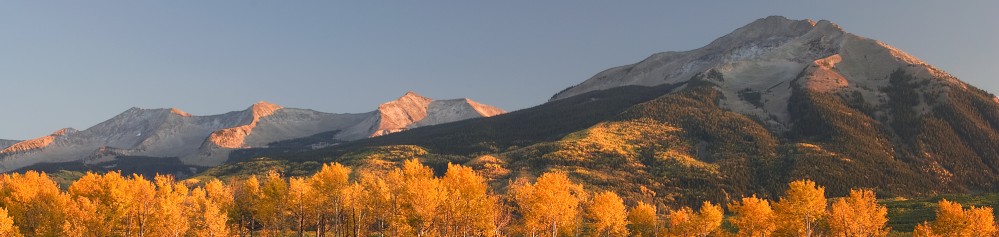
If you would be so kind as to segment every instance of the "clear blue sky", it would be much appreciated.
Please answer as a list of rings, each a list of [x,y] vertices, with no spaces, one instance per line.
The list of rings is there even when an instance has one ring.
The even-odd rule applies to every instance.
[[[85,129],[133,106],[148,108],[176,107],[196,115],[215,114],[244,108],[261,99],[289,107],[308,108],[326,112],[366,112],[411,90],[436,99],[467,97],[511,111],[544,103],[553,93],[580,82],[605,68],[638,62],[654,52],[691,50],[754,20],[770,15],[782,15],[794,19],[829,19],[853,33],[887,42],[990,92],[999,91],[996,75],[999,51],[999,1],[823,1],[676,1],[570,1],[75,1],[5,1],[0,4],[0,98],[3,104],[0,138],[25,139],[45,135],[63,126]]]

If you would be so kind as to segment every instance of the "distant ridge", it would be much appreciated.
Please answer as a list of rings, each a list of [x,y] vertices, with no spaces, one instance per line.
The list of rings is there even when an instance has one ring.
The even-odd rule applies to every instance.
[[[377,136],[423,126],[427,126],[473,118],[493,116],[505,111],[466,99],[436,101],[409,91],[399,99],[380,105],[376,111],[357,114],[331,114],[305,109],[285,108],[279,105],[261,101],[241,111],[235,111],[217,115],[195,116],[176,108],[164,109],[150,109],[132,108],[110,119],[85,130],[63,129],[52,134],[24,141],[0,140],[0,167],[4,172],[35,164],[72,162],[106,163],[120,156],[165,157],[179,158],[185,164],[200,166],[213,166],[225,162],[230,150],[246,148],[264,147],[273,142],[307,137],[318,134],[333,132],[337,134],[325,145]]]

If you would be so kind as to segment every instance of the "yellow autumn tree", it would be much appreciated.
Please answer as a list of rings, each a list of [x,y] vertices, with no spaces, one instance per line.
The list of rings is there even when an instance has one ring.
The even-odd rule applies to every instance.
[[[98,236],[123,235],[127,233],[129,221],[128,218],[129,211],[133,204],[133,200],[130,194],[129,183],[117,170],[103,174],[98,174],[89,172],[69,186],[69,196],[81,205],[95,205],[94,213],[86,213],[93,217],[87,217],[88,221],[76,220],[77,224],[86,226],[88,231],[91,235]],[[83,204],[78,202],[91,202],[88,204]]]
[[[351,169],[338,163],[331,163],[323,165],[319,172],[310,177],[308,181],[311,188],[314,192],[323,195],[317,195],[316,206],[316,228],[317,236],[323,236],[329,231],[340,231],[344,225],[342,224],[343,216],[341,210],[342,206],[341,202],[342,192],[349,184],[349,177],[351,173]]]
[[[710,234],[720,231],[721,225],[724,218],[724,212],[723,208],[719,205],[709,202],[705,201],[702,205],[699,211],[697,221],[698,225],[697,232],[702,234],[699,236],[707,236]]]
[[[844,236],[851,237],[858,236],[871,237],[886,236],[890,230],[885,226],[888,220],[886,207],[878,204],[874,192],[869,190],[851,190],[849,197],[840,199],[833,203],[829,215],[828,221],[830,233],[835,236]]]
[[[315,223],[317,204],[316,200],[320,198],[320,195],[317,195],[309,184],[307,179],[302,178],[293,177],[289,179],[287,206],[294,221],[292,228],[295,230],[298,236],[304,236],[304,233],[308,227]]]
[[[446,191],[440,180],[434,177],[433,170],[428,167],[423,165],[417,159],[412,159],[404,162],[402,169],[405,184],[405,190],[400,197],[411,227],[417,236],[425,236],[430,234],[436,230],[438,223],[435,223],[442,211],[442,205],[446,195]]]
[[[250,233],[257,224],[255,214],[258,208],[257,202],[264,197],[261,191],[259,179],[254,175],[240,181],[241,180],[232,179],[233,205],[230,214],[230,218],[235,220],[236,224],[236,231],[238,236],[244,236],[244,233]]]
[[[13,219],[9,216],[7,210],[4,208],[0,208],[0,237],[22,237],[18,227],[14,223]]]
[[[655,207],[649,204],[640,201],[635,207],[631,208],[628,212],[628,225],[629,229],[635,236],[646,237],[658,236],[659,220],[658,221],[657,211]]]
[[[264,232],[271,236],[282,236],[287,229],[286,222],[286,209],[288,190],[288,184],[277,170],[270,170],[265,177],[261,184],[260,189],[262,195],[260,199],[256,201],[256,212],[254,215],[263,226]]]
[[[938,202],[939,206],[936,212],[936,219],[932,222],[925,222],[917,226],[914,231],[913,236],[954,236],[961,237],[984,236],[993,236],[997,234],[997,228],[994,222],[994,218],[993,209],[989,207],[972,207],[966,210],[958,203],[948,201],[945,199]]]
[[[768,200],[757,198],[755,195],[751,197],[743,197],[740,201],[729,204],[729,210],[733,213],[733,217],[729,221],[738,231],[736,236],[747,237],[761,237],[770,236],[772,232],[776,229],[775,216],[774,212]]]
[[[589,230],[592,231],[594,236],[628,236],[628,232],[627,228],[628,222],[627,218],[628,214],[622,199],[615,192],[605,191],[595,195],[591,204],[586,208],[586,217],[589,226]]]
[[[174,178],[171,176],[157,175],[154,179],[157,187],[154,204],[154,215],[149,219],[150,233],[151,236],[166,236],[173,237],[182,236],[186,234],[190,228],[188,216],[187,200],[188,190],[186,186],[182,184],[174,182]]]
[[[485,179],[477,174],[471,168],[459,165],[449,164],[447,171],[442,179],[443,186],[446,190],[446,195],[441,216],[442,236],[487,236],[495,233],[496,198],[489,194],[489,188]]]
[[[156,189],[154,184],[140,175],[133,175],[127,182],[127,194],[131,204],[128,208],[127,214],[128,224],[127,235],[139,235],[144,236],[149,233],[149,220],[154,214]]]
[[[94,214],[99,212],[101,208],[97,201],[88,199],[83,197],[76,197],[70,201],[64,210],[66,216],[66,220],[62,227],[62,231],[66,236],[71,237],[98,236],[111,236],[109,229],[105,226],[100,226],[104,223],[102,217]]]
[[[389,227],[389,223],[393,199],[389,186],[384,179],[377,175],[369,173],[361,173],[359,179],[359,183],[364,191],[364,196],[360,198],[364,201],[364,209],[371,218],[373,229],[378,236],[387,236],[385,232]]]
[[[386,216],[384,220],[387,224],[387,230],[384,230],[391,236],[409,236],[415,232],[408,221],[408,213],[405,208],[408,205],[405,198],[408,189],[406,183],[406,176],[401,169],[397,168],[385,174],[385,181],[388,187],[388,195],[390,199]]]
[[[526,184],[513,190],[513,198],[521,213],[524,231],[531,235],[542,234],[553,236],[574,236],[579,222],[580,204],[585,195],[582,186],[572,182],[564,172],[556,171],[542,174],[534,184]]]
[[[214,237],[229,236],[229,231],[227,224],[228,218],[224,210],[222,210],[218,204],[209,197],[205,188],[198,188],[191,190],[189,198],[189,204],[192,210],[189,214],[190,232],[190,236],[205,237]]]
[[[824,192],[824,187],[820,186],[809,180],[798,180],[790,183],[788,189],[776,204],[774,208],[778,223],[778,227],[777,232],[782,235],[793,236],[803,236],[810,237],[818,234],[820,220],[825,216],[826,204],[826,200]]]
[[[215,207],[212,209],[217,209],[218,213],[205,214],[206,219],[212,218],[215,221],[207,220],[205,222],[213,222],[216,224],[222,224],[226,225],[224,229],[226,233],[231,233],[233,229],[231,225],[235,222],[230,214],[234,212],[234,194],[231,186],[224,184],[219,179],[212,179],[205,183],[204,189],[208,200]],[[218,229],[222,227],[214,227]]]
[[[342,204],[344,213],[347,218],[345,223],[348,228],[348,230],[344,233],[354,237],[363,236],[367,236],[367,231],[371,221],[371,214],[366,207],[368,201],[366,191],[362,185],[358,183],[353,183],[343,190]]]
[[[64,235],[62,231],[66,218],[65,210],[69,202],[69,197],[60,191],[56,183],[49,178],[46,174],[34,171],[28,171],[23,174],[5,174],[0,177],[0,207],[5,207],[13,222],[17,225],[22,234],[30,236],[60,236]]]

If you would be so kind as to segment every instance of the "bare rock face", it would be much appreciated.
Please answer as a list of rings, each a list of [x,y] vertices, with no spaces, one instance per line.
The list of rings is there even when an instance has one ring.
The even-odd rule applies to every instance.
[[[387,134],[413,128],[499,114],[502,110],[465,99],[437,101],[410,92],[399,99],[380,105],[378,110],[366,113],[352,114],[334,114],[305,109],[286,108],[267,102],[259,102],[242,111],[235,111],[217,115],[195,116],[175,108],[167,109],[148,109],[132,108],[106,121],[82,131],[64,129],[49,135],[25,141],[0,140],[0,171],[9,171],[39,163],[48,163],[78,161],[93,163],[109,161],[121,156],[176,157],[186,164],[201,166],[212,166],[220,164],[226,160],[230,151],[242,148],[265,147],[274,142],[311,136],[322,133],[336,132],[335,141],[349,141]]]
[[[247,124],[229,128],[222,129],[214,132],[208,137],[208,141],[221,148],[243,148],[245,139],[254,129],[261,118],[269,116],[276,112],[278,110],[283,108],[281,106],[265,102],[258,102],[246,110],[249,112],[250,122]]]
[[[381,104],[378,108],[379,120],[378,129],[372,133],[372,137],[396,132],[404,130],[408,126],[417,122],[423,120],[427,117],[427,109],[433,100],[419,95],[413,92],[408,92],[404,95],[396,100]]]

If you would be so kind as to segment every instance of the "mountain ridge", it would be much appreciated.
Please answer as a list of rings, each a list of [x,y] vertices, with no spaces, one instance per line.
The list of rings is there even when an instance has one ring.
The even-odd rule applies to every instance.
[[[372,112],[353,114],[334,114],[305,109],[288,108],[262,101],[254,104],[243,110],[214,115],[195,116],[176,108],[153,109],[131,108],[107,120],[82,131],[71,130],[61,130],[53,134],[25,141],[11,142],[0,153],[0,167],[7,171],[39,163],[61,163],[66,162],[107,163],[120,156],[175,157],[185,164],[200,166],[215,166],[225,161],[230,151],[237,149],[266,146],[273,142],[306,137],[330,131],[340,131],[330,142],[355,140],[404,130],[415,127],[432,125],[466,119],[471,117],[438,117],[433,121],[422,121],[434,100],[409,92],[402,97],[386,104],[395,102],[407,97],[417,97],[425,99],[428,103],[396,111],[404,113],[424,113],[417,119],[403,120],[387,126],[376,123],[384,120],[385,109],[380,108]],[[473,113],[479,117],[496,115],[487,113]],[[463,111],[475,111],[471,108],[454,108]]]

